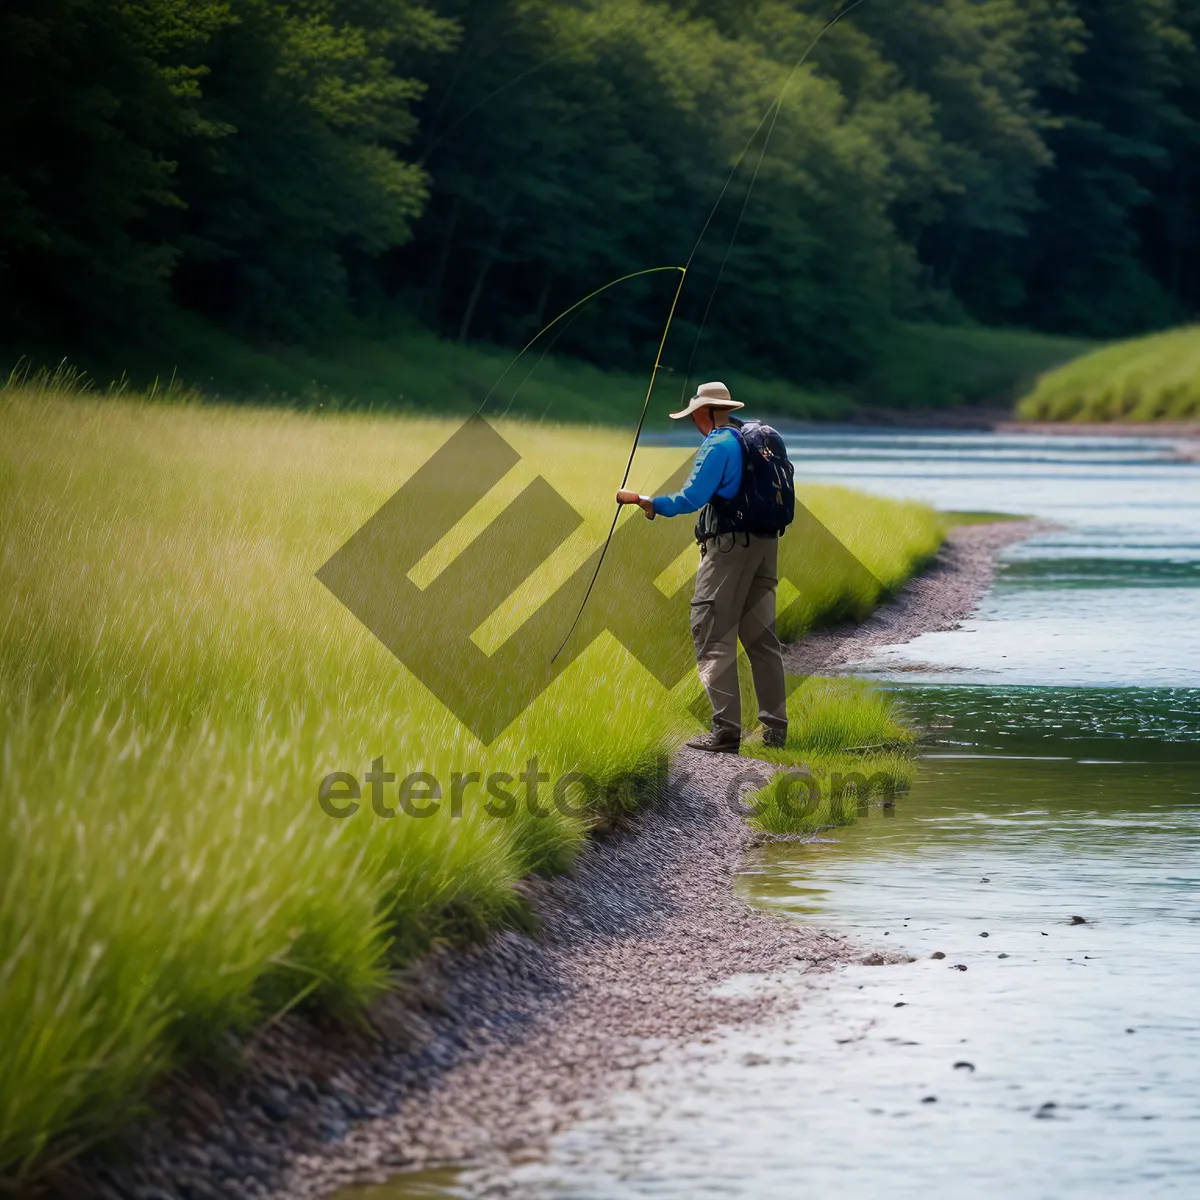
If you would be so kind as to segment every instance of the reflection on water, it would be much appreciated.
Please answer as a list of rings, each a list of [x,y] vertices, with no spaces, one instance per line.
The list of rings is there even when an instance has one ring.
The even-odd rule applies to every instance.
[[[757,904],[850,932],[871,944],[898,943],[919,958],[908,966],[847,969],[821,979],[802,1008],[772,1029],[740,1031],[642,1073],[638,1087],[614,1099],[609,1114],[555,1140],[545,1161],[514,1168],[507,1178],[521,1197],[592,1198],[650,1196],[1016,1196],[1197,1194],[1200,1183],[1200,855],[1200,692],[1075,693],[1065,713],[1035,689],[1004,694],[928,689],[907,698],[928,723],[946,724],[915,789],[887,815],[879,808],[832,844],[768,846],[748,861],[741,886]]]
[[[970,1196],[977,1197],[1200,1195],[1200,621],[1200,467],[1163,463],[1156,444],[1024,438],[832,435],[795,444],[801,474],[927,498],[945,508],[1022,511],[1053,518],[1065,528],[1016,549],[978,621],[877,655],[867,666],[881,677],[937,683],[903,689],[904,702],[933,737],[913,792],[823,844],[781,844],[754,853],[739,885],[756,904],[916,955],[907,966],[852,968],[780,985],[809,991],[803,1006],[774,1026],[733,1032],[643,1070],[634,1089],[613,1098],[606,1114],[555,1138],[541,1162],[515,1165],[498,1178],[467,1170],[449,1181],[401,1181],[368,1200],[468,1194],[497,1181],[530,1198]],[[929,669],[915,674],[894,669],[916,661]]]

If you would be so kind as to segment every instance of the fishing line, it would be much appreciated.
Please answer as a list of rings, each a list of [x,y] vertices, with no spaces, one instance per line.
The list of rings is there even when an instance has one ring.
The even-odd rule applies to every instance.
[[[768,126],[754,171],[702,317],[684,375],[683,394],[685,398],[691,369],[722,276],[738,234],[772,134],[792,80],[825,33],[866,0],[853,0],[848,6],[840,10],[821,27],[788,73],[779,94],[765,112],[736,159],[713,206],[708,215],[681,271],[681,276],[662,337],[647,393],[635,432],[632,446],[620,488],[625,488],[643,428],[666,340],[688,271],[736,175],[759,133]],[[567,635],[551,659],[552,664],[562,652],[577,626],[592,591],[615,532],[622,505],[618,506],[589,584]]]
[[[640,276],[667,271],[675,271],[686,272],[686,267],[674,266],[658,266],[629,273],[611,281],[592,291],[559,314],[543,327],[528,341],[511,361],[484,397],[474,415],[479,418],[484,408],[501,383],[521,358],[543,334],[595,297],[615,285]],[[672,304],[672,315],[675,308]]]
[[[563,324],[553,337],[549,339],[536,361],[525,374],[512,393],[506,406],[496,416],[503,417],[508,415],[517,396],[522,389],[545,359],[559,339],[569,328],[574,317]],[[554,402],[552,397],[547,406],[546,413]]]
[[[620,486],[624,488],[627,483],[659,369],[667,338],[687,273],[687,266],[659,266],[628,273],[595,289],[563,311],[535,333],[511,361],[484,397],[474,415],[478,419],[491,397],[522,356],[549,330],[574,313],[589,301],[609,288],[633,278],[666,271],[679,271],[680,278],[674,294],[666,323],[663,330],[630,454]],[[595,583],[602,563],[615,532],[621,506],[618,505],[594,572],[572,625],[551,662],[557,658],[575,630]],[[508,411],[516,395],[515,391],[504,411]],[[549,350],[549,345],[539,359],[539,364]],[[524,378],[529,379],[532,369]],[[523,379],[517,390],[523,385]]]
[[[649,403],[660,366],[667,338],[687,274],[687,266],[679,268],[680,276],[660,341],[633,443],[619,489],[625,488],[632,466],[638,443],[648,410]],[[596,582],[601,567],[614,535],[620,515],[622,506],[618,503],[611,524],[591,578],[575,617],[562,642],[550,660],[552,665],[569,641],[577,626]]]
[[[465,120],[500,94],[561,59],[589,48],[607,34],[609,30],[602,30],[580,44],[567,47],[521,72],[500,85],[457,117],[444,131],[437,133],[436,122],[445,104],[445,99],[434,116],[430,129],[430,142],[417,160],[417,165],[423,166],[430,156]],[[458,77],[457,72],[451,86],[456,86]]]
[[[827,21],[816,34],[788,73],[778,95],[761,119],[738,156],[717,200],[687,260],[689,267],[737,172],[763,126],[770,122],[732,234],[719,267],[715,282],[705,307],[684,374],[681,398],[686,398],[691,371],[722,277],[738,235],[772,135],[788,91],[795,76],[825,34],[844,17],[862,4],[866,0],[854,0]]]

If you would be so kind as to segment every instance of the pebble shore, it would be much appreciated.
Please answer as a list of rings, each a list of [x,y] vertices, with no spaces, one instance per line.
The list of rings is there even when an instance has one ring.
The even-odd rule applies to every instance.
[[[752,759],[710,755],[681,749],[658,804],[640,815],[633,828],[592,839],[570,875],[522,885],[541,926],[536,938],[509,931],[467,950],[442,950],[401,974],[362,1024],[348,1028],[291,1014],[229,1051],[227,1067],[168,1081],[153,1118],[120,1151],[73,1165],[53,1182],[58,1195],[76,1200],[317,1200],[352,1182],[372,1182],[421,1166],[508,1159],[532,1152],[665,1050],[730,1025],[762,1020],[803,1002],[803,976],[853,962],[875,965],[907,960],[901,952],[854,945],[843,937],[753,909],[734,894],[733,879],[752,837],[740,798],[756,765]],[[1034,531],[1032,522],[958,527],[935,567],[866,624],[815,636],[790,652],[789,670],[815,671],[855,660],[874,644],[904,640],[967,616],[990,582],[995,556],[1003,546]],[[733,995],[717,986],[742,973],[788,976],[788,986]]]
[[[301,1017],[287,1017],[243,1049],[235,1086],[194,1078],[176,1083],[167,1111],[138,1140],[135,1165],[123,1169],[90,1164],[63,1193],[107,1200],[306,1200],[407,1168],[522,1153],[585,1113],[590,1101],[623,1081],[667,1046],[701,1036],[722,1025],[758,1020],[800,1000],[802,987],[740,997],[714,995],[714,988],[738,973],[826,971],[843,962],[893,962],[897,955],[868,954],[840,937],[755,911],[733,894],[732,881],[751,835],[738,798],[752,760],[681,750],[659,805],[640,816],[635,829],[598,838],[586,847],[571,875],[526,885],[543,931],[535,938],[509,931],[472,950],[435,954],[398,978],[396,988],[371,1012],[371,1032],[323,1029]]]

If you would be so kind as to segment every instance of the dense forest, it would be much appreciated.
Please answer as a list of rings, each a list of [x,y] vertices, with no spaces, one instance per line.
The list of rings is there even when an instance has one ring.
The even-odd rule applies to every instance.
[[[695,255],[672,346],[685,359],[721,277],[703,337],[743,365],[802,380],[854,380],[896,321],[977,322],[1100,338],[1171,325],[1200,308],[1200,0],[865,0],[821,41],[799,72],[792,67],[836,7],[813,0],[10,0],[0,14],[0,295],[4,345],[50,338],[66,345],[152,341],[165,315],[185,309],[260,344],[289,344],[356,322],[417,321],[451,339],[518,344],[579,296],[629,271],[686,261],[735,163],[742,160]],[[621,284],[565,326],[557,348],[606,364],[628,364],[657,341],[676,277],[666,272]]]

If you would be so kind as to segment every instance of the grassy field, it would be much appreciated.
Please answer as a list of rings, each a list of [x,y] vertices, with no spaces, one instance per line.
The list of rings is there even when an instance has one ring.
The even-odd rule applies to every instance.
[[[1097,422],[1115,421],[1200,420],[1200,327],[1190,327],[1105,346],[1043,376],[1017,406],[1017,416],[1023,420]]]
[[[498,738],[485,747],[318,583],[313,574],[457,428],[444,419],[167,404],[12,387],[0,394],[0,697],[4,770],[0,785],[0,1179],[37,1173],[53,1155],[69,1155],[130,1119],[167,1069],[208,1052],[224,1030],[245,1030],[297,1003],[351,1016],[386,984],[387,970],[442,939],[459,940],[530,921],[515,884],[529,873],[567,870],[584,837],[648,794],[658,765],[697,724],[694,669],[668,690],[609,634],[596,638]],[[937,549],[944,527],[930,509],[811,487],[800,496],[850,552],[811,559],[821,527],[784,541],[781,606],[789,636],[839,615],[863,613]],[[580,526],[485,624],[491,644],[519,635],[538,597],[579,571],[604,535],[628,446],[625,433],[508,420],[497,427],[522,460],[438,547],[447,562],[539,473],[583,517]],[[429,819],[376,816],[365,777],[377,757],[398,779],[423,770],[447,787],[457,772],[522,774],[532,757],[552,780],[583,771],[600,789],[562,806],[533,804],[528,786],[507,811],[489,811],[478,788]],[[793,742],[780,761],[834,763],[837,748],[898,737],[887,699],[811,680],[795,693]],[[363,780],[361,809],[348,819],[330,819],[317,803],[320,781],[335,771]],[[639,450],[631,481],[663,479],[679,466],[680,450]],[[687,597],[694,549],[659,587]],[[655,537],[667,535],[662,522],[642,522]]]

